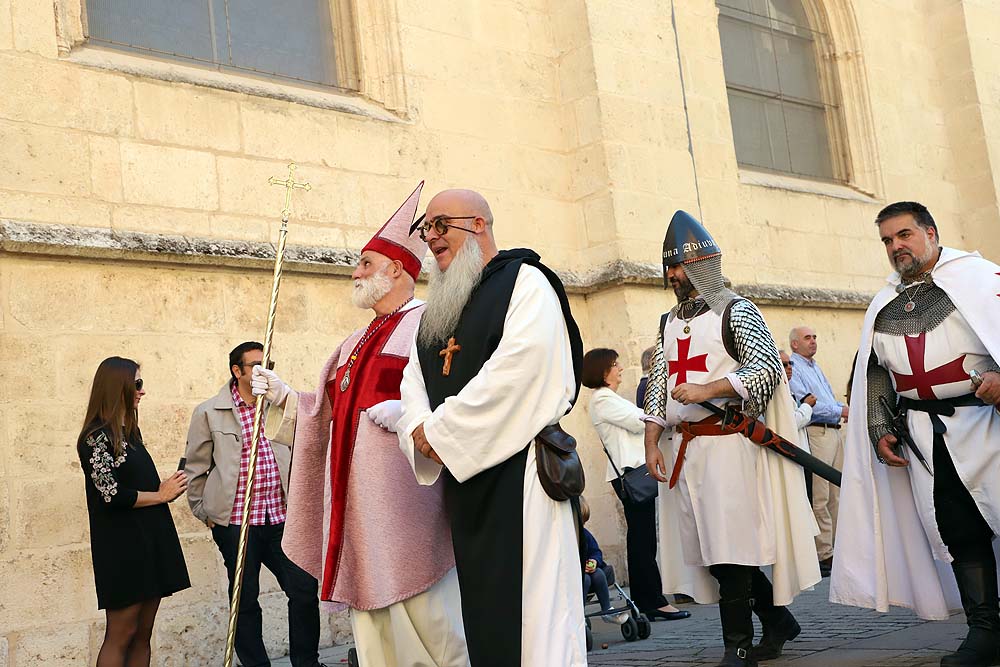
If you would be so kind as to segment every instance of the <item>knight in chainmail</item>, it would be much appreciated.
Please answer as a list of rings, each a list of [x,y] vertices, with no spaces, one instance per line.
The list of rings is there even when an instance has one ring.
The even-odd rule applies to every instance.
[[[940,247],[937,225],[928,210],[917,202],[898,202],[883,209],[875,220],[895,273],[869,309],[860,352],[863,380],[854,384],[855,406],[845,449],[853,454],[855,463],[845,462],[845,478],[859,487],[845,487],[841,498],[851,497],[857,508],[840,507],[856,519],[838,532],[837,553],[853,560],[839,576],[835,565],[832,599],[850,602],[870,595],[878,608],[877,594],[864,589],[879,581],[891,603],[903,604],[911,596],[917,613],[929,618],[937,614],[927,606],[934,590],[954,590],[952,581],[940,582],[934,569],[919,577],[912,568],[902,568],[903,576],[887,577],[878,563],[881,554],[893,549],[918,549],[942,562],[949,562],[969,626],[968,635],[957,651],[941,658],[942,667],[992,665],[1000,656],[1000,607],[998,603],[997,566],[992,544],[1000,524],[1000,419],[994,407],[1000,402],[1000,368],[997,364],[1000,268],[976,255]],[[861,527],[896,523],[890,535],[870,534]],[[847,475],[846,470],[872,470],[871,476]],[[891,484],[900,475],[908,476],[909,485]],[[871,524],[860,519],[859,511],[875,516]],[[874,502],[858,502],[875,488]],[[864,552],[876,544],[875,556]],[[921,559],[904,557],[913,564]]]
[[[800,627],[786,607],[775,604],[780,581],[771,582],[759,568],[770,565],[796,572],[795,583],[780,582],[780,596],[783,604],[820,578],[815,558],[800,562],[777,562],[795,552],[790,543],[810,551],[815,528],[802,475],[778,474],[768,452],[739,433],[724,432],[715,414],[698,403],[708,401],[722,407],[733,403],[753,418],[763,417],[777,395],[790,416],[794,410],[776,345],[756,305],[727,288],[722,273],[722,252],[706,229],[690,215],[679,210],[670,221],[663,247],[664,286],[672,288],[679,303],[661,318],[645,396],[647,467],[662,481],[669,481],[669,488],[661,491],[661,534],[673,524],[665,508],[675,506],[684,567],[705,568],[718,583],[717,598],[705,600],[697,590],[691,592],[699,602],[719,601],[725,651],[721,666],[744,666],[780,656],[783,644],[799,634]],[[759,615],[764,635],[755,647],[752,613]],[[665,580],[670,574],[666,554],[661,552]],[[776,518],[777,511],[790,517],[787,522]]]

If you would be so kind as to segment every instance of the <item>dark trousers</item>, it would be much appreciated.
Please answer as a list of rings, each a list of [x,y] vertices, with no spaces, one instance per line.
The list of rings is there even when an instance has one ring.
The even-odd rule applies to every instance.
[[[585,598],[590,592],[594,592],[601,606],[602,612],[611,609],[610,596],[608,581],[604,571],[599,566],[593,573],[584,573],[584,579],[583,588]]]
[[[315,667],[318,663],[318,645],[320,630],[317,580],[286,558],[281,548],[284,523],[271,525],[250,526],[244,568],[244,573],[235,641],[235,652],[243,667],[269,667],[270,663],[262,636],[262,612],[259,602],[259,578],[261,565],[266,566],[276,578],[281,588],[288,598],[288,620],[291,664],[295,667]],[[240,525],[212,527],[213,537],[222,555],[229,577],[231,600],[239,539]]]
[[[662,582],[656,559],[657,548],[656,527],[656,498],[641,504],[624,504],[624,513],[627,525],[626,545],[627,549],[627,562],[631,597],[640,611],[649,611],[670,604],[662,593]]]
[[[994,535],[968,490],[957,473],[943,437],[938,435],[934,438],[933,453],[934,474],[933,483],[933,492],[936,522],[943,541],[956,562],[974,562],[995,563],[994,554],[991,543]]]

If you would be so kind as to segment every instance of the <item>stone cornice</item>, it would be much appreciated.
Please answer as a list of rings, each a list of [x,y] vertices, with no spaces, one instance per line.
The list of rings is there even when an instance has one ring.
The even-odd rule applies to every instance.
[[[0,219],[0,253],[41,255],[45,256],[227,267],[269,270],[273,264],[276,248],[270,243],[215,239],[108,229],[70,226]],[[585,295],[620,286],[630,285],[662,288],[662,270],[658,264],[617,260],[586,271],[558,270],[569,294]],[[760,284],[736,284],[734,290],[761,304],[818,308],[865,309],[872,296],[861,292]],[[357,250],[291,244],[286,247],[285,272],[350,276],[358,260]]]

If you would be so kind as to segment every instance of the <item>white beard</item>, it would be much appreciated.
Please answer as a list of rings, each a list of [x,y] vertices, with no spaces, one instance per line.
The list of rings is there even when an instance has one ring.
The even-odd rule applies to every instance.
[[[472,293],[479,283],[483,269],[481,248],[473,239],[468,239],[458,251],[446,271],[442,272],[435,264],[431,265],[426,307],[421,318],[418,334],[418,344],[427,347],[443,343],[454,334],[460,317]]]
[[[352,305],[362,309],[370,309],[390,292],[393,286],[392,279],[387,275],[388,263],[369,278],[355,280],[351,297]]]

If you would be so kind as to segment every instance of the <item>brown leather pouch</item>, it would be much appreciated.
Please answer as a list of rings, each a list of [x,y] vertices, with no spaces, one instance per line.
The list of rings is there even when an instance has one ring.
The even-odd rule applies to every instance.
[[[581,495],[586,485],[582,463],[576,451],[576,440],[563,430],[558,423],[544,428],[535,438],[536,467],[540,483],[547,495],[556,501],[564,501]]]

